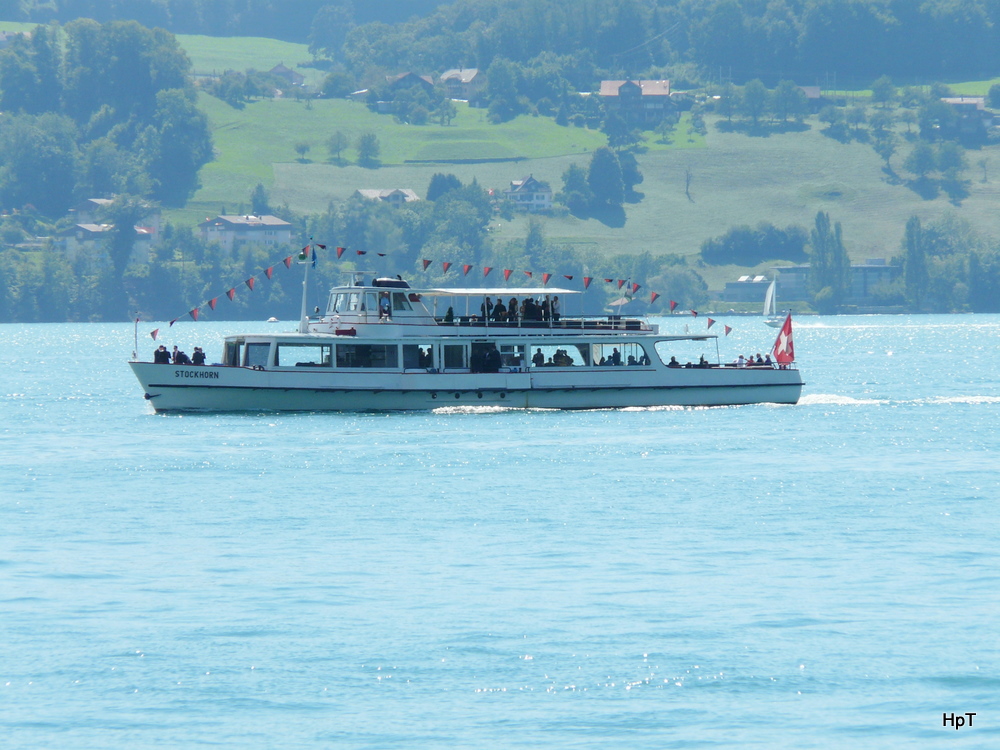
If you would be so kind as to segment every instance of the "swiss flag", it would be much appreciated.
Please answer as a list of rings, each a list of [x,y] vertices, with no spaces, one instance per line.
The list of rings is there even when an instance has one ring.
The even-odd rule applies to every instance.
[[[794,349],[792,335],[792,320],[791,315],[789,313],[776,340],[772,351],[775,361],[780,364],[788,364],[794,362]]]

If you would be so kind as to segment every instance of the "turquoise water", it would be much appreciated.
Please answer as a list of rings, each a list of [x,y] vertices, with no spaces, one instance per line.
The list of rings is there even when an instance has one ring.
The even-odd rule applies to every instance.
[[[807,384],[799,406],[558,412],[455,410],[429,414],[153,415],[126,364],[134,343],[130,324],[0,325],[0,734],[4,748],[479,748],[1000,746],[1000,473],[997,469],[1000,408],[1000,316],[816,317],[797,321],[794,341]],[[758,320],[736,319],[734,335],[719,341],[723,360],[766,349],[775,334]],[[261,324],[176,325],[164,343],[216,353],[221,335]],[[943,728],[942,713],[977,712],[972,727]]]

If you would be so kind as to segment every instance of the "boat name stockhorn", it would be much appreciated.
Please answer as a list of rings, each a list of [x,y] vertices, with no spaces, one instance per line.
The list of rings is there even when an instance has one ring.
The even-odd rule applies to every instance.
[[[175,372],[175,378],[209,378],[218,379],[221,375],[216,371],[198,371],[180,370]]]

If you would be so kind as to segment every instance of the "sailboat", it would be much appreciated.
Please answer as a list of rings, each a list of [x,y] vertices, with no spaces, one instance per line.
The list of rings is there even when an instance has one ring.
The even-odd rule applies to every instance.
[[[767,325],[774,328],[782,327],[786,316],[777,313],[776,290],[776,278],[771,281],[766,293],[763,308],[764,323]]]

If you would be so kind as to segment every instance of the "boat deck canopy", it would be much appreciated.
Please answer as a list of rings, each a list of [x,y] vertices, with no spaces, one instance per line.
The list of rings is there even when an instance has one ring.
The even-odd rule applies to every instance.
[[[558,288],[533,288],[502,287],[498,288],[443,288],[415,290],[422,295],[430,296],[455,297],[481,297],[485,296],[518,297],[540,297],[558,295],[574,295],[581,294],[581,291]]]

